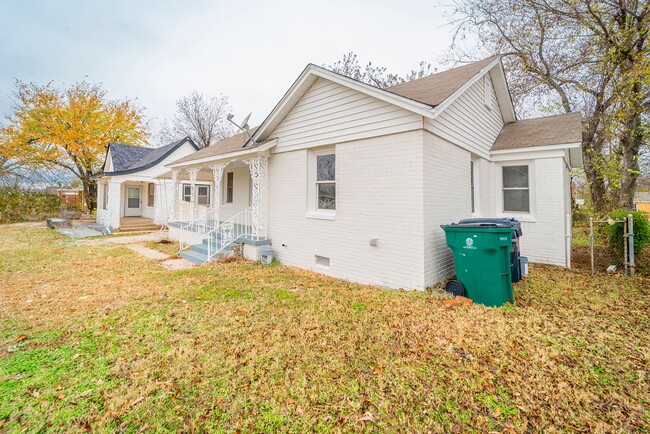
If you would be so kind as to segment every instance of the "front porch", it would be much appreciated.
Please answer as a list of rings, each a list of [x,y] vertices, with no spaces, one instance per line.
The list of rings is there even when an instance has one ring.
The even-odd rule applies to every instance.
[[[140,230],[155,230],[166,224],[168,220],[168,204],[171,197],[171,183],[165,180],[139,177],[114,176],[116,177],[103,177],[98,181],[97,204],[97,223],[114,230],[119,229],[123,231]]]
[[[182,168],[174,168],[169,174],[173,187],[173,203],[169,224],[169,237],[179,242],[179,249],[183,257],[195,263],[202,263],[217,259],[228,254],[235,245],[243,246],[245,256],[255,259],[259,256],[259,247],[270,244],[266,229],[266,189],[268,166],[268,156],[255,156],[248,158],[236,158],[219,162],[211,162],[207,165],[196,164]]]

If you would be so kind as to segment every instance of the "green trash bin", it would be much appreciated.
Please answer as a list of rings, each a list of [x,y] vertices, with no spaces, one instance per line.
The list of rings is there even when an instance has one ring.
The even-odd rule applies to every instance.
[[[457,279],[465,289],[467,297],[477,303],[489,306],[500,306],[508,302],[513,302],[512,282],[510,260],[510,253],[514,228],[506,225],[473,223],[465,224],[440,225],[446,234],[446,242],[453,252]]]

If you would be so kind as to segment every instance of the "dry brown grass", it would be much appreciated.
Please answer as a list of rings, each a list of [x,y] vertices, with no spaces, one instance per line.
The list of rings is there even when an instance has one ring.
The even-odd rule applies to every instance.
[[[647,432],[650,426],[649,281],[643,278],[576,274],[551,267],[531,267],[531,277],[515,287],[516,305],[499,308],[472,306],[446,310],[433,295],[389,290],[357,285],[282,266],[267,267],[244,261],[214,265],[172,273],[120,246],[81,247],[41,228],[0,227],[0,280],[2,287],[0,349],[0,420],[5,429],[31,431],[141,431],[302,432],[306,431],[563,432]],[[29,339],[15,343],[20,334],[27,334]]]

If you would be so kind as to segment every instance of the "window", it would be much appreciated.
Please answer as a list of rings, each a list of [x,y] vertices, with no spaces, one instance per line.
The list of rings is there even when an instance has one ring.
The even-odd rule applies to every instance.
[[[503,166],[503,212],[530,212],[529,167],[525,165],[518,166]]]
[[[108,183],[104,183],[103,185],[102,183],[103,191],[103,198],[102,207],[105,211],[107,209],[108,201],[108,187],[109,187]]]
[[[191,202],[191,185],[189,184],[183,184],[183,189],[182,200],[186,202]]]
[[[210,187],[206,185],[195,185],[195,203],[199,205],[210,205]],[[183,184],[183,189],[182,200],[186,202],[191,202],[191,184]]]
[[[154,194],[155,184],[151,183],[149,183],[148,186],[148,205],[149,207],[153,207],[154,205]]]
[[[197,187],[196,185],[197,193],[197,203],[200,205],[206,205],[206,206],[210,204],[209,196],[209,192],[210,190],[209,186],[202,185],[198,185]]]
[[[316,155],[316,202],[318,210],[336,210],[336,193],[335,170],[335,154]]]
[[[234,172],[228,172],[226,178],[226,188],[225,203],[229,204],[233,204],[234,190]]]
[[[475,214],[475,165],[474,161],[470,161],[470,185],[471,199],[470,197],[471,203],[471,212]]]

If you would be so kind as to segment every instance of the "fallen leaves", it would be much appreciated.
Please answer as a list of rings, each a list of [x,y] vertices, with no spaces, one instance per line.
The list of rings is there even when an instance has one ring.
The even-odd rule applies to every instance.
[[[244,261],[198,267],[188,274],[169,275],[136,260],[124,261],[113,246],[75,252],[78,273],[64,273],[64,262],[21,258],[29,272],[12,274],[7,304],[17,310],[33,291],[30,281],[50,281],[49,307],[40,302],[29,306],[33,322],[9,324],[7,342],[29,329],[28,346],[0,358],[0,367],[10,374],[5,378],[19,393],[11,394],[26,415],[41,427],[47,418],[60,418],[79,401],[97,402],[80,421],[61,421],[60,430],[80,431],[86,422],[96,431],[125,430],[208,431],[216,426],[228,431],[255,432],[313,431],[317,422],[327,432],[364,430],[423,432],[432,428],[456,433],[469,432],[642,432],[648,426],[645,402],[650,400],[647,305],[650,282],[640,279],[580,275],[549,267],[532,267],[530,277],[516,287],[516,309],[486,308],[456,299],[450,312],[434,294],[391,291],[349,283],[286,267],[263,267]],[[54,350],[66,348],[59,359],[48,359],[47,365],[32,364],[27,374],[12,369],[10,363],[34,349]],[[45,386],[36,379],[49,372],[61,372]],[[41,331],[67,330],[55,338],[42,338]],[[106,371],[92,371],[101,358],[107,359]],[[48,243],[32,243],[40,249],[38,259],[48,252]],[[7,256],[11,251],[0,257],[0,279]],[[276,294],[292,293],[292,288],[301,290],[283,299]],[[78,303],[78,296],[92,294],[90,299]],[[352,304],[372,308],[350,310]],[[14,409],[8,427],[14,429]],[[3,409],[7,398],[0,396]]]
[[[14,341],[14,342],[19,343],[24,341],[28,339],[28,335],[24,334],[20,334]]]

